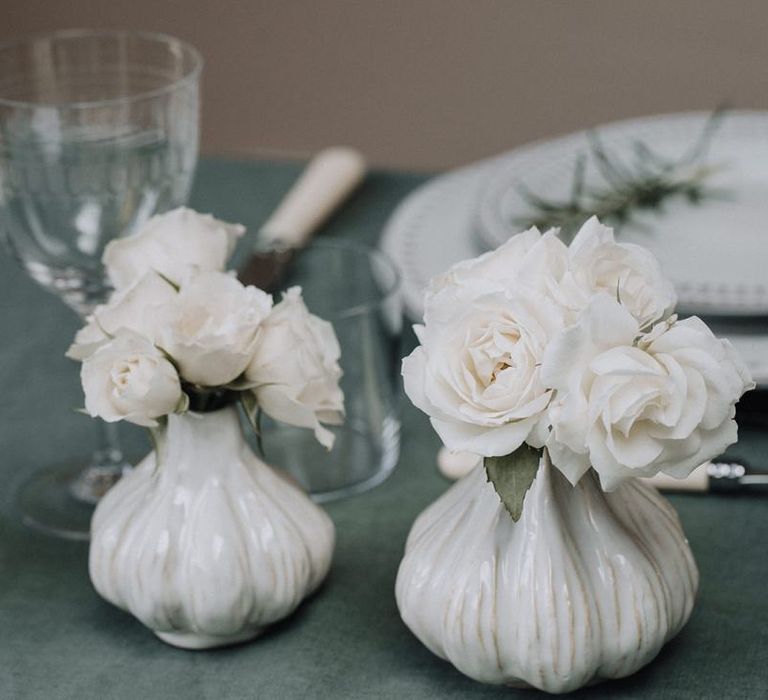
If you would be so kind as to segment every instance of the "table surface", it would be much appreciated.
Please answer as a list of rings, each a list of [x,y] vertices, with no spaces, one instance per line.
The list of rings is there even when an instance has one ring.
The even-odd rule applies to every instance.
[[[326,506],[337,527],[337,548],[331,573],[322,590],[289,618],[252,643],[221,650],[189,653],[166,646],[134,619],[98,598],[87,575],[87,545],[50,538],[20,526],[13,509],[14,490],[33,470],[85,458],[93,441],[92,421],[71,409],[83,404],[75,365],[62,356],[78,324],[75,318],[59,301],[31,283],[7,256],[0,256],[0,317],[4,330],[0,347],[0,471],[4,484],[0,514],[0,698],[315,698],[445,698],[534,697],[538,693],[484,686],[470,680],[426,650],[399,620],[392,589],[407,533],[416,515],[448,487],[435,470],[435,455],[439,444],[425,417],[403,401],[402,457],[391,479],[372,491]],[[673,499],[701,570],[701,586],[697,605],[687,626],[648,667],[631,677],[573,693],[578,698],[768,698],[768,498],[676,495]],[[191,202],[195,208],[255,228],[267,217],[300,170],[301,164],[209,160],[202,162]],[[376,172],[322,233],[374,244],[387,218],[400,199],[426,178],[415,175]],[[743,427],[740,442],[732,451],[755,464],[768,464],[768,433]],[[135,459],[148,449],[142,431],[123,427],[128,454]]]

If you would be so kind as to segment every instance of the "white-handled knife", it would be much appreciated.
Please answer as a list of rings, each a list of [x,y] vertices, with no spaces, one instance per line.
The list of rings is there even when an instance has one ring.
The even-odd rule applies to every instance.
[[[323,150],[314,157],[275,211],[258,232],[252,254],[238,275],[241,281],[271,292],[279,288],[294,255],[305,246],[313,233],[362,181],[366,172],[365,160],[360,152],[352,148],[339,146]]]

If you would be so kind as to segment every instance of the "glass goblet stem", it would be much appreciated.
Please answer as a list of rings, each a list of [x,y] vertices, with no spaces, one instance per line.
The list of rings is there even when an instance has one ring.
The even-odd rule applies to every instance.
[[[124,458],[120,445],[117,425],[98,420],[98,430],[99,440],[97,448],[92,454],[90,461],[75,477],[69,485],[70,494],[76,499],[86,503],[95,505],[100,499],[121,477],[126,469],[130,468]]]

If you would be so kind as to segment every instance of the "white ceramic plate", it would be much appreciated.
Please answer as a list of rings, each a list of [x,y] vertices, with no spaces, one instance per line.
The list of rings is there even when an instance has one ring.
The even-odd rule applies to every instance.
[[[453,263],[479,254],[483,249],[501,242],[512,231],[493,225],[505,222],[516,191],[509,183],[515,172],[510,163],[527,168],[530,163],[546,172],[555,173],[553,162],[561,162],[563,158],[554,156],[567,142],[585,138],[582,133],[555,141],[528,146],[435,178],[413,192],[401,203],[385,227],[381,245],[399,267],[402,275],[405,309],[412,320],[420,320],[423,310],[423,292],[431,277],[442,272]],[[697,230],[689,226],[687,233],[690,250],[670,235],[664,238],[666,249],[653,248],[664,259],[666,271],[676,282],[686,309],[704,313],[768,315],[768,290],[761,288],[761,279],[768,279],[768,113],[732,113],[722,125],[713,145],[726,134],[732,134],[736,121],[743,125],[742,140],[754,145],[733,147],[731,163],[750,162],[750,153],[760,154],[765,173],[758,171],[756,164],[735,171],[736,181],[750,181],[748,214],[733,212],[736,217],[751,217],[755,227],[746,231],[737,226],[732,227],[732,240],[725,234],[718,234],[713,245],[711,232],[698,237]],[[759,384],[768,386],[768,321],[764,331],[752,324],[742,332],[729,329],[728,336],[743,355]],[[661,117],[620,123],[599,129],[607,145],[610,129],[627,128],[632,122],[652,130],[658,124],[665,124],[669,135],[672,122],[678,123],[684,149],[697,136],[706,116],[702,113]],[[687,296],[684,280],[701,278],[700,269],[710,270],[717,281],[704,289],[691,282]],[[632,239],[650,247],[655,247],[647,230],[626,231],[626,240]],[[561,183],[570,183],[573,161],[559,168]],[[689,256],[689,263],[674,264],[675,250]],[[758,196],[761,181],[765,183],[764,203]],[[677,214],[680,223],[688,216],[696,219],[699,214]],[[727,136],[732,145],[740,140],[735,136]],[[766,136],[757,147],[758,134]],[[728,219],[722,208],[717,216]],[[658,234],[653,234],[654,241],[661,240]],[[545,154],[549,172],[543,164]]]
[[[670,199],[658,213],[648,213],[618,231],[621,239],[649,247],[657,256],[678,292],[680,310],[693,313],[738,316],[768,315],[768,112],[732,112],[725,115],[712,139],[704,163],[719,170],[705,183],[724,195],[693,205],[680,197]],[[476,209],[476,231],[486,248],[495,248],[521,227],[513,222],[530,209],[520,191],[520,185],[546,199],[558,201],[568,200],[577,157],[587,156],[586,185],[604,187],[605,183],[590,157],[586,131],[561,138],[508,153],[486,177]],[[633,143],[640,140],[661,156],[678,160],[694,146],[710,115],[702,112],[651,117],[600,126],[597,130],[605,150],[627,164],[632,161]]]
[[[442,272],[458,261],[478,255],[482,251],[473,233],[475,210],[480,187],[484,182],[492,160],[473,166],[469,166],[435,178],[418,188],[403,200],[387,223],[382,236],[380,246],[393,260],[400,270],[403,282],[403,299],[407,315],[414,320],[421,318],[423,311],[423,292],[432,277]]]

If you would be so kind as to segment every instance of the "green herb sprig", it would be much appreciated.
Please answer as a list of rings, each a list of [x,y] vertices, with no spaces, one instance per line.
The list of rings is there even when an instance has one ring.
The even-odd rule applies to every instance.
[[[565,201],[547,200],[522,186],[517,189],[530,208],[530,212],[514,220],[515,228],[524,229],[534,226],[540,229],[560,228],[565,238],[570,238],[587,219],[595,215],[604,223],[618,227],[631,221],[639,211],[660,211],[664,204],[673,197],[682,197],[694,206],[706,199],[721,197],[726,193],[707,187],[707,180],[718,168],[701,162],[705,155],[725,112],[720,108],[711,114],[694,145],[678,160],[665,159],[643,141],[635,140],[632,144],[632,159],[630,163],[623,162],[607,151],[596,131],[588,132],[589,154],[581,153],[576,160],[570,198]],[[586,169],[589,155],[606,183],[603,188],[586,186]]]

